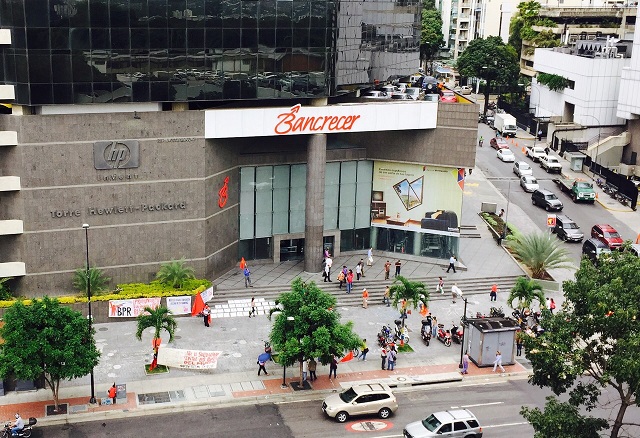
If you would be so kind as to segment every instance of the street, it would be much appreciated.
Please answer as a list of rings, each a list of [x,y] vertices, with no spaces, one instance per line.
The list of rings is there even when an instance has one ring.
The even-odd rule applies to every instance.
[[[509,201],[510,207],[517,206],[538,225],[539,231],[547,231],[546,224],[547,213],[544,209],[531,205],[531,193],[527,193],[519,186],[519,179],[513,172],[513,163],[505,163],[496,157],[496,150],[489,146],[489,139],[496,134],[488,125],[480,123],[478,127],[478,136],[482,135],[485,139],[483,148],[477,148],[476,166],[482,170],[491,182]],[[559,177],[557,174],[548,174],[540,167],[539,163],[535,163],[522,152],[523,145],[533,144],[533,140],[516,139],[518,146],[512,145],[509,139],[509,146],[518,161],[524,161],[532,167],[534,176],[538,181],[540,187],[552,191],[563,203],[564,207],[561,213],[568,216],[578,224],[585,235],[585,240],[590,237],[590,230],[593,225],[599,223],[606,223],[614,227],[625,240],[635,239],[636,232],[628,227],[607,210],[599,204],[573,203],[568,195],[562,192],[552,180]],[[563,246],[570,252],[572,260],[578,265],[581,257],[582,244],[576,243],[564,243]],[[503,208],[507,211],[507,206],[498,205],[498,209]],[[563,166],[568,166],[567,162],[561,159]],[[515,213],[511,211],[508,216]]]

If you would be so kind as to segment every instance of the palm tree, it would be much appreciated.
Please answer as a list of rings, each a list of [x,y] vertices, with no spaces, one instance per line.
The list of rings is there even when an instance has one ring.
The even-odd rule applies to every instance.
[[[143,331],[150,327],[154,328],[153,346],[154,348],[154,358],[149,370],[156,368],[158,350],[160,342],[160,334],[163,329],[169,333],[169,342],[173,342],[175,331],[177,327],[177,322],[169,309],[163,306],[154,309],[148,306],[144,308],[144,312],[137,317],[137,328],[136,335],[137,339],[141,341]]]
[[[173,261],[161,265],[160,269],[156,276],[156,277],[161,283],[169,285],[177,289],[181,288],[186,280],[195,278],[193,269],[189,267],[185,266],[185,260],[184,258],[180,260],[171,260]]]
[[[533,301],[536,300],[541,304],[545,301],[545,295],[540,284],[535,280],[524,277],[519,277],[511,290],[507,300],[510,306],[515,309],[513,304],[517,299],[518,303],[517,308],[521,310],[525,308],[530,308]]]
[[[97,294],[103,291],[107,288],[107,284],[112,280],[104,274],[99,268],[94,267],[90,267],[88,273],[89,283],[91,287],[91,291],[93,294]],[[82,293],[86,293],[87,289],[87,272],[86,267],[75,270],[73,277],[73,287]]]
[[[430,298],[430,294],[423,283],[418,281],[412,281],[402,276],[397,276],[390,288],[390,296],[393,306],[397,309],[401,307],[399,310],[402,312],[407,308],[402,308],[404,300],[415,310],[421,302],[426,307]],[[402,328],[405,324],[405,318],[402,318]]]
[[[561,245],[560,241],[553,239],[547,233],[533,233],[526,235],[518,234],[515,239],[507,242],[507,247],[517,259],[531,270],[532,278],[541,279],[547,270],[553,268],[572,268],[568,251]]]

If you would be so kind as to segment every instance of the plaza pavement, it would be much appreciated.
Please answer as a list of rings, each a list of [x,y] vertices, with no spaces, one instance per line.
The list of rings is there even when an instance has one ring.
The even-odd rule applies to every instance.
[[[428,348],[419,338],[420,316],[414,313],[407,320],[413,353],[400,353],[395,371],[381,371],[376,335],[383,324],[388,324],[398,317],[398,311],[372,300],[368,310],[358,306],[338,306],[343,320],[353,320],[355,332],[367,339],[370,350],[367,361],[353,360],[338,365],[338,379],[328,379],[328,367],[319,365],[312,391],[294,391],[291,387],[281,388],[283,370],[274,363],[267,363],[268,376],[257,376],[256,358],[263,350],[263,340],[268,338],[271,323],[264,314],[252,319],[244,315],[215,319],[211,328],[204,328],[201,318],[179,317],[174,348],[222,351],[217,368],[212,370],[172,370],[166,374],[146,376],[142,367],[151,360],[151,332],[145,332],[142,343],[135,339],[135,322],[96,323],[96,342],[103,354],[95,371],[95,392],[98,399],[104,398],[111,383],[126,384],[127,396],[115,405],[93,406],[88,404],[90,394],[89,377],[61,383],[60,402],[68,405],[68,414],[45,416],[45,406],[53,404],[49,389],[25,392],[10,392],[0,398],[0,419],[10,419],[18,410],[24,418],[37,416],[40,425],[81,421],[203,408],[216,404],[273,402],[299,397],[324,397],[327,393],[360,381],[382,381],[397,388],[441,382],[528,376],[525,356],[507,367],[506,375],[494,374],[490,368],[478,368],[471,364],[468,376],[458,374],[461,346],[456,344],[449,348],[434,339]],[[482,202],[495,202],[501,209],[507,201],[477,168],[466,178],[461,225],[470,227],[469,233],[478,237],[461,238],[459,252],[460,268],[457,273],[446,274],[447,261],[414,257],[403,254],[374,252],[374,265],[366,269],[366,284],[373,285],[384,280],[383,263],[388,258],[400,258],[403,262],[402,275],[411,278],[436,278],[442,274],[448,291],[452,282],[485,278],[511,277],[524,274],[522,270],[507,252],[496,243],[478,214]],[[232,291],[236,299],[260,298],[261,290],[274,287],[283,290],[297,276],[318,282],[321,278],[318,274],[302,272],[302,262],[252,263],[253,289],[244,289],[244,280],[238,269],[232,269],[215,281],[218,291]],[[463,314],[463,302],[452,303],[449,294],[433,295],[429,310],[448,328]],[[497,303],[490,303],[488,293],[478,291],[468,294],[468,315],[477,311],[488,313],[491,304],[508,308],[506,302],[507,290],[500,289]],[[511,203],[508,220],[521,230],[540,229],[521,209]],[[347,252],[335,258],[334,266],[354,266],[360,258],[365,258],[365,252]],[[558,280],[573,278],[573,270],[552,270],[552,275]],[[286,382],[299,378],[298,367],[286,368]],[[637,212],[621,212],[631,225],[637,221]],[[562,296],[560,291],[549,294],[560,303]],[[321,288],[335,287],[335,283],[320,283]],[[356,283],[354,293],[361,291]]]

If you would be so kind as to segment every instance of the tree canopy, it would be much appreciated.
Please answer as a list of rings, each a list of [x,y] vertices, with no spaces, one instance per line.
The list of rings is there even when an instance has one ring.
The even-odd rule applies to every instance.
[[[185,281],[195,278],[194,275],[194,271],[191,267],[185,266],[185,258],[180,260],[173,260],[170,262],[162,264],[159,271],[155,277],[163,284],[171,285],[175,288],[178,289],[182,287]]]
[[[88,274],[89,284],[91,287],[91,291],[92,295],[97,295],[104,291],[111,279],[104,274],[99,268],[94,267],[90,267]],[[73,287],[81,293],[81,294],[86,295],[87,291],[87,272],[86,267],[75,270],[73,277]]]
[[[436,9],[433,2],[425,2],[422,7],[421,18],[422,23],[420,45],[420,57],[421,61],[432,62],[445,43],[442,28],[443,23],[440,11]]]
[[[485,97],[485,102],[484,113],[486,114],[489,97],[490,88],[492,83],[505,86],[514,86],[517,82],[520,70],[519,63],[519,58],[515,50],[511,46],[504,44],[501,37],[491,36],[484,39],[474,39],[458,58],[457,62],[458,70],[462,76],[479,78],[486,80],[486,86],[484,91]]]
[[[353,331],[353,322],[348,322],[343,325],[340,321],[340,315],[336,308],[336,298],[323,291],[314,282],[306,283],[297,277],[291,284],[291,291],[285,292],[278,297],[275,308],[270,311],[269,318],[275,315],[275,319],[270,335],[270,340],[274,348],[278,353],[278,362],[288,367],[298,362],[302,372],[302,361],[311,358],[318,358],[321,364],[329,363],[333,355],[342,356],[348,351],[361,346],[362,341]]]
[[[422,303],[425,306],[427,306],[430,298],[430,294],[423,283],[418,281],[412,281],[402,276],[397,276],[390,288],[390,297],[392,305],[401,312],[406,309],[401,309],[403,300],[407,299],[407,305],[415,309]],[[402,325],[404,326],[405,321],[403,317]]]
[[[58,407],[58,393],[60,380],[70,380],[85,376],[98,364],[100,355],[94,340],[94,329],[90,331],[88,321],[81,313],[62,305],[55,299],[45,297],[40,300],[35,299],[29,307],[19,301],[9,307],[3,317],[5,324],[0,330],[0,335],[5,341],[0,352],[0,375],[4,378],[11,374],[22,380],[35,380],[44,375],[45,383],[52,391],[56,411]]]
[[[533,385],[550,388],[557,396],[568,392],[568,401],[558,404],[584,408],[589,411],[606,403],[612,417],[606,419],[611,427],[611,438],[620,437],[621,429],[633,423],[623,421],[627,408],[639,404],[638,393],[640,389],[640,325],[638,319],[640,312],[640,259],[628,252],[614,251],[608,259],[596,266],[584,258],[574,280],[563,283],[565,302],[561,311],[553,315],[547,314],[540,323],[546,331],[538,337],[525,337],[524,344],[533,367],[533,374],[529,380]],[[549,409],[548,405],[541,414],[545,423],[557,421],[557,409]]]
[[[522,40],[532,36],[533,36],[531,27],[538,15],[541,5],[536,1],[526,1],[518,4],[516,13],[512,16],[510,24],[510,33],[508,42],[516,51],[519,58],[521,54]]]

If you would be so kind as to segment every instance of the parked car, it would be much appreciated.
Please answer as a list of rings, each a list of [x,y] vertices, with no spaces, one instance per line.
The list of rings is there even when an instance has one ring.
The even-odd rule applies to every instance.
[[[554,233],[562,240],[569,242],[582,242],[584,238],[584,235],[577,224],[571,219],[567,216],[563,215],[557,215],[556,218],[556,224],[552,231]]]
[[[406,425],[403,431],[403,437],[408,438],[445,437],[450,438],[482,438],[483,434],[482,428],[479,423],[475,415],[467,409],[459,409],[437,412],[432,414],[423,420],[410,423]]]
[[[468,95],[472,94],[472,88],[469,86],[462,86],[460,92],[463,95]]]
[[[409,100],[411,99],[406,93],[402,92],[395,92],[391,95],[391,99],[394,100]]]
[[[563,208],[563,203],[559,200],[555,194],[545,189],[538,189],[533,191],[531,198],[532,200],[532,204],[538,206],[545,208],[545,210],[550,211],[561,211]]]
[[[629,247],[629,251],[637,257],[640,257],[640,244],[631,244]]]
[[[592,238],[584,241],[582,248],[582,255],[588,257],[595,265],[600,257],[604,254],[610,254],[611,250],[604,243],[597,239]]]
[[[405,94],[410,98],[414,100],[418,100],[421,94],[421,89],[416,87],[410,87],[405,90]]]
[[[383,91],[377,90],[373,90],[367,92],[362,95],[363,98],[376,99],[387,99],[389,96]]]
[[[536,178],[531,175],[523,175],[520,179],[520,185],[525,191],[526,192],[532,192],[535,190],[539,189],[539,185]]]
[[[341,423],[346,422],[350,416],[359,415],[377,414],[380,418],[385,419],[389,417],[393,413],[397,411],[398,407],[397,401],[395,396],[387,384],[376,383],[355,385],[338,394],[332,394],[325,399],[322,405],[322,411],[328,416]]]
[[[532,175],[533,171],[529,164],[523,161],[516,161],[513,167],[513,171],[517,176],[521,177],[525,175]]]
[[[492,137],[490,141],[490,146],[495,149],[508,149],[509,147],[508,143],[507,142],[504,138],[500,137],[496,138],[497,137]]]
[[[592,227],[591,232],[591,237],[597,239],[606,245],[610,249],[616,249],[621,247],[623,243],[623,240],[619,234],[614,228],[607,224],[597,224]]]
[[[449,103],[456,103],[457,101],[457,97],[453,91],[449,90],[443,90],[440,97],[440,102]]]
[[[535,162],[539,161],[541,157],[545,156],[546,155],[545,151],[543,147],[535,146],[527,146],[525,152],[526,156],[533,160]]]
[[[509,149],[499,149],[496,153],[497,157],[503,161],[504,162],[515,162],[515,156],[511,150]]]
[[[555,157],[550,155],[544,155],[539,158],[541,168],[545,169],[547,173],[553,173],[551,172],[562,173],[562,165],[559,160]]]

